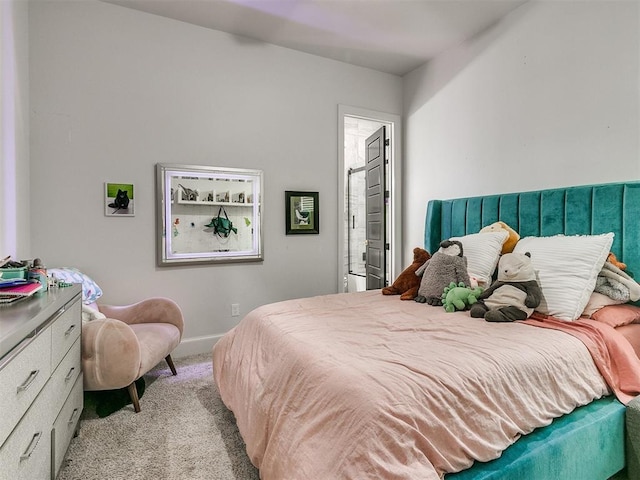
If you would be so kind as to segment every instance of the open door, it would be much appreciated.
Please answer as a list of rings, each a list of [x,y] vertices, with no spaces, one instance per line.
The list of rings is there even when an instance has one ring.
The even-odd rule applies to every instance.
[[[386,284],[386,240],[385,203],[386,189],[385,172],[386,166],[385,127],[383,126],[368,138],[367,137],[365,154],[366,166],[366,286],[367,290],[383,288]]]

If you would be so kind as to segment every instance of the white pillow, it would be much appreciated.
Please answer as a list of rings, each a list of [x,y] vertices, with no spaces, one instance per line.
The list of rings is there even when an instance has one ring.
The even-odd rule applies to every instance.
[[[614,237],[613,233],[598,235],[586,235],[568,236],[560,235],[549,237],[526,237],[518,242],[513,252],[521,253],[530,252],[532,261],[543,296],[537,311],[563,320],[572,321],[580,317],[588,302],[595,287],[596,279],[609,253]]]
[[[83,324],[89,321],[100,319],[104,319],[107,317],[99,311],[97,305],[94,303],[89,304],[89,305],[82,303],[81,307],[82,313],[82,320]]]
[[[460,237],[453,237],[449,240],[456,240],[461,242],[463,246],[463,254],[467,259],[467,268],[470,277],[475,277],[481,287],[488,287],[491,283],[493,273],[496,267],[501,253],[502,247],[509,235],[507,231],[500,231],[498,232],[490,232],[471,234]]]
[[[103,293],[100,287],[88,275],[84,274],[76,268],[72,267],[61,267],[59,268],[52,268],[48,269],[47,273],[58,280],[67,283],[78,283],[82,284],[82,296],[84,304],[90,304],[95,302],[101,297]]]

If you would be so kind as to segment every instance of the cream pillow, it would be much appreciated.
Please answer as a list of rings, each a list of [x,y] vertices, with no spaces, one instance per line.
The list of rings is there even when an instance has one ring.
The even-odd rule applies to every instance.
[[[609,297],[601,293],[594,291],[591,295],[589,300],[581,316],[584,317],[592,317],[593,314],[601,309],[606,306],[623,304],[626,301],[622,300],[616,300]]]
[[[580,317],[593,292],[597,277],[609,253],[614,237],[613,233],[598,235],[586,235],[568,236],[560,235],[549,237],[527,237],[519,241],[514,250],[519,253],[530,252],[532,261],[543,296],[542,302],[536,310],[563,320],[572,321]]]
[[[486,288],[491,284],[493,272],[495,271],[502,249],[504,243],[510,234],[506,231],[501,231],[471,234],[460,237],[453,237],[449,240],[456,240],[461,242],[463,246],[463,254],[467,259],[467,269],[470,277],[475,277],[479,285]]]
[[[89,321],[100,319],[104,319],[107,317],[99,311],[98,306],[94,303],[88,305],[83,303],[82,303],[81,307],[82,315],[82,320],[83,324]]]

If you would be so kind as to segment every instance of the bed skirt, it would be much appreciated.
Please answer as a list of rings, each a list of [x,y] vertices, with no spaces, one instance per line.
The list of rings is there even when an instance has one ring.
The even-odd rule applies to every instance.
[[[524,479],[549,480],[565,479],[602,480],[609,478],[625,467],[625,407],[612,395],[578,408],[570,414],[556,419],[548,426],[537,429],[522,438],[503,452],[501,458],[485,463],[477,462],[470,468],[459,473],[445,475],[445,480],[473,480]]]

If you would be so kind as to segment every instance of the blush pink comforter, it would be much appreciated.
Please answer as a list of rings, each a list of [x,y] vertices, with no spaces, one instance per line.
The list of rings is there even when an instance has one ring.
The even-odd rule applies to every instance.
[[[301,480],[378,479],[429,480],[470,467],[474,460],[489,461],[524,434],[611,392],[583,341],[559,331],[519,323],[497,324],[471,318],[467,312],[447,313],[441,308],[381,295],[379,290],[354,294],[340,294],[293,300],[267,305],[253,311],[215,345],[213,352],[214,377],[225,405],[234,413],[249,456],[264,480]]]
[[[627,404],[640,393],[640,360],[633,347],[616,329],[604,323],[585,318],[574,322],[567,322],[539,314],[535,312],[532,318],[523,322],[531,325],[563,331],[581,340],[588,349],[599,370],[620,402]]]

